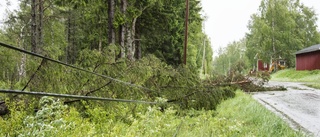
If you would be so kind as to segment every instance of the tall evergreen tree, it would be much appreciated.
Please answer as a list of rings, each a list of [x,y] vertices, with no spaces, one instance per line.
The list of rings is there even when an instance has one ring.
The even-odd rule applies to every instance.
[[[184,24],[185,0],[174,1],[156,0],[139,1],[135,0],[106,1],[104,0],[92,1],[82,0],[73,1],[63,0],[57,0],[49,1],[37,0],[31,1],[25,0],[20,3],[25,3],[25,8],[18,12],[24,17],[24,22],[32,21],[29,26],[24,29],[30,32],[23,36],[30,42],[32,51],[41,48],[48,55],[64,60],[69,63],[76,63],[82,50],[88,49],[93,50],[104,51],[112,42],[115,46],[114,53],[111,58],[126,58],[132,61],[138,59],[147,54],[154,54],[169,64],[177,66],[182,63],[182,57],[184,33]],[[207,63],[211,63],[212,52],[208,40],[202,30],[202,19],[200,14],[201,8],[200,1],[196,0],[190,0],[190,5],[189,34],[190,39],[188,49],[190,53],[188,57],[188,63],[199,70],[203,65],[201,55],[204,55]]]

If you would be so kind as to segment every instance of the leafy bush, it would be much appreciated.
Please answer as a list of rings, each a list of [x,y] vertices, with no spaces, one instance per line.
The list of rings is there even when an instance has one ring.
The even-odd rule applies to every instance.
[[[63,118],[64,112],[66,108],[59,100],[55,100],[54,98],[50,97],[42,97],[39,102],[40,108],[36,113],[35,116],[31,115],[27,116],[24,120],[23,123],[23,127],[21,131],[19,132],[20,136],[58,136],[60,131],[63,130],[70,128],[70,127]]]
[[[10,110],[10,114],[2,117],[0,115],[0,136],[15,136],[19,135],[19,131],[22,127],[23,129],[23,122],[28,113],[25,109],[26,109],[23,101],[17,101],[9,100],[7,97],[6,100],[6,104],[9,110]]]

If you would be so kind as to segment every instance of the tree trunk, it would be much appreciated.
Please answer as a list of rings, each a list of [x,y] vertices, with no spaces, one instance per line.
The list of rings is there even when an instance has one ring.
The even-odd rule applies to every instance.
[[[131,26],[128,26],[127,29],[127,57],[130,61],[134,61],[135,47],[135,29],[137,18],[134,18],[132,21]]]
[[[70,9],[68,13],[67,24],[67,29],[66,27],[67,31],[67,36],[68,46],[66,48],[66,62],[68,63],[72,62],[71,59],[72,61],[71,56],[71,50],[70,50],[73,45],[72,40],[72,30],[71,25],[72,27],[71,22],[71,13]]]
[[[119,38],[120,52],[120,56],[118,57],[123,58],[125,57],[125,50],[126,52],[125,47],[125,37],[126,29],[125,25],[121,25],[120,28]]]
[[[115,29],[113,25],[114,18],[115,8],[115,1],[113,0],[109,0],[108,3],[108,44],[115,44]]]
[[[98,50],[100,54],[102,51],[102,39],[103,37],[102,32],[103,28],[102,24],[99,23],[99,29],[100,27],[99,32],[99,37]],[[99,16],[99,22],[101,22],[101,18]]]
[[[37,46],[37,26],[36,21],[37,23],[36,17],[37,19],[36,12],[37,14],[36,4],[36,0],[31,0],[31,50],[32,52],[36,52]]]
[[[38,32],[38,45],[37,45],[38,47],[37,52],[40,52],[43,45],[43,32],[42,34],[43,30],[42,31],[43,23],[43,18],[44,10],[43,6],[44,2],[43,0],[39,0],[38,3],[38,27],[37,26]]]
[[[140,40],[135,42],[138,42],[136,44],[135,57],[135,58],[139,60],[140,59],[142,58],[142,51],[140,43]]]
[[[26,54],[22,53],[22,55],[19,66],[18,67],[19,80],[20,80],[26,77]],[[20,48],[25,49],[24,42],[24,34],[23,36],[25,26],[24,25],[21,29],[19,37],[20,37],[18,43],[20,44],[18,44]]]
[[[204,37],[203,46],[203,52],[202,65],[202,74],[206,74],[205,71],[205,55],[206,57],[205,52],[205,48],[206,50],[205,43],[206,45],[205,41],[206,42]]]
[[[272,13],[272,41],[273,55],[271,57],[271,62],[273,62],[272,58],[273,60],[273,58],[277,58],[277,56],[275,44],[275,18],[274,17],[275,15],[273,11],[274,11],[274,8],[275,6],[273,2]],[[274,70],[277,71],[278,67],[277,69],[277,65],[276,64]]]
[[[99,37],[98,50],[101,54],[102,51],[102,39],[100,35]]]
[[[135,44],[135,58],[138,60],[142,58],[142,50],[141,45],[140,41],[141,43],[140,30],[139,32],[140,28],[136,28],[136,30],[135,34],[136,32],[135,37],[136,35]],[[137,20],[137,24],[139,24],[139,20]]]
[[[69,10],[68,12],[67,25],[66,23],[67,29],[66,27],[67,33],[67,39],[68,45],[65,50],[66,50],[66,62],[69,63],[73,64],[76,61],[77,49],[75,45],[76,41],[75,37],[76,33],[76,23],[74,17],[75,19],[77,15],[75,14],[73,10]]]
[[[125,48],[125,41],[126,27],[124,24],[120,26],[119,40],[120,50],[120,58],[125,58],[126,51]],[[122,14],[126,14],[126,12],[128,4],[127,0],[121,0],[121,12]]]

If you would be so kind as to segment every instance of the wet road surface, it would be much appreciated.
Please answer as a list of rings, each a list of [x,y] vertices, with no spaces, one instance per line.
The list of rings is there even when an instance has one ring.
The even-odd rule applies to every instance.
[[[253,97],[269,109],[274,112],[288,122],[292,128],[303,131],[312,136],[320,137],[320,90],[310,88],[306,86],[301,83],[289,82],[275,82],[271,81],[265,86],[283,86],[287,88],[287,91],[279,91],[265,92],[253,93]]]

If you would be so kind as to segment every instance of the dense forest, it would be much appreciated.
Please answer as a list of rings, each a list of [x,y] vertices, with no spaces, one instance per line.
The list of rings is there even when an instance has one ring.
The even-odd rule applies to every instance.
[[[20,2],[20,8],[16,13],[12,13],[6,21],[5,27],[2,30],[1,37],[2,41],[6,42],[37,53],[44,54],[50,57],[55,57],[69,63],[75,63],[83,50],[95,50],[99,52],[103,52],[108,48],[114,50],[114,55],[109,57],[116,61],[126,58],[131,61],[138,60],[148,54],[153,54],[160,59],[170,65],[177,66],[182,63],[184,34],[185,2],[183,1],[172,2],[159,0],[149,0],[145,2],[141,2],[133,0],[95,1],[83,1],[85,0],[73,1],[56,0],[48,1],[31,1],[25,0]],[[200,1],[195,0],[190,1],[189,26],[189,46],[188,64],[192,67],[200,69],[202,64],[202,60],[205,60],[207,70],[211,70],[212,65],[208,65],[212,60],[212,51],[207,37],[202,31],[202,24],[203,18],[200,14],[201,8]],[[205,59],[202,58],[203,52],[205,48]]]
[[[153,63],[163,63],[174,70],[181,68],[190,70],[192,74],[198,75],[207,76],[212,72],[212,57],[213,53],[208,38],[204,33],[202,29],[202,23],[204,19],[200,13],[201,9],[200,1],[196,0],[189,1],[189,11],[188,55],[186,66],[182,65],[183,59],[186,3],[182,0],[178,1],[150,0],[141,2],[133,0],[107,0],[91,1],[79,0],[75,1],[59,0],[44,1],[42,0],[22,0],[20,3],[20,9],[10,14],[4,26],[1,30],[0,40],[4,43],[10,44],[24,50],[29,51],[76,66],[112,77],[120,79],[127,82],[146,86],[146,83],[141,82],[136,76],[141,76],[141,80],[145,81],[150,77],[159,77],[155,74],[147,74],[150,69],[155,71],[149,60]],[[40,91],[50,91],[55,90],[63,93],[61,89],[69,92],[73,85],[63,81],[72,81],[75,76],[69,77],[67,74],[79,76],[81,85],[87,86],[94,83],[94,79],[88,78],[87,82],[83,79],[88,76],[84,74],[72,74],[73,72],[62,66],[24,54],[3,48],[0,49],[2,67],[0,68],[2,73],[1,78],[4,83],[10,83],[11,89],[20,84],[31,90]],[[131,71],[139,72],[132,76],[126,73]],[[129,68],[135,66],[136,71]],[[60,86],[63,83],[69,87]],[[161,64],[154,64],[159,65],[162,70]]]

